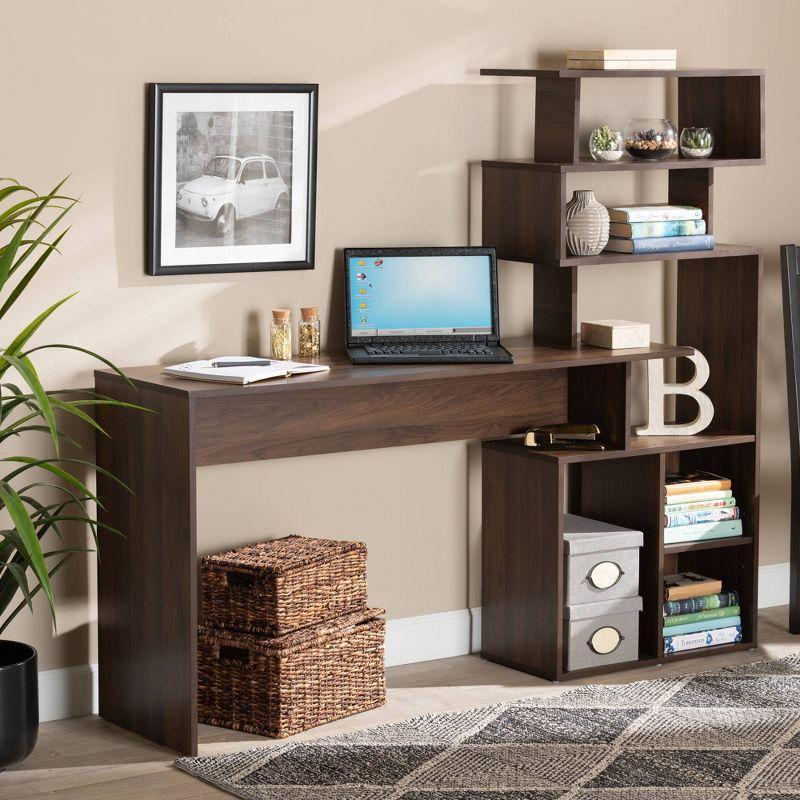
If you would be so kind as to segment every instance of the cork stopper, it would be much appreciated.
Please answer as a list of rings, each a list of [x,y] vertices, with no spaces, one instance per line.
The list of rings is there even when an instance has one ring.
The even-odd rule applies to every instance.
[[[301,315],[303,320],[308,321],[316,319],[318,315],[318,307],[300,307]]]
[[[288,323],[290,316],[290,309],[273,309],[272,312],[274,322],[283,324]]]

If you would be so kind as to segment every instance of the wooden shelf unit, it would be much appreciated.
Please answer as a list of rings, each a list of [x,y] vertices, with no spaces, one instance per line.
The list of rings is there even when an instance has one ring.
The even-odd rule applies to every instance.
[[[716,407],[711,427],[693,437],[637,437],[631,433],[631,362],[571,366],[567,371],[567,420],[597,422],[608,450],[589,452],[537,452],[523,448],[519,440],[488,441],[483,444],[483,511],[482,656],[555,681],[755,647],[757,640],[757,587],[760,418],[760,300],[762,256],[754,246],[718,243],[712,251],[640,256],[605,253],[592,257],[574,257],[567,252],[565,231],[566,175],[572,172],[661,169],[668,171],[668,203],[699,206],[712,234],[714,168],[764,164],[764,70],[693,70],[601,72],[565,70],[481,70],[484,75],[536,78],[535,159],[483,161],[483,244],[496,246],[500,259],[529,262],[534,266],[533,337],[536,346],[578,347],[577,291],[579,266],[671,260],[677,262],[676,342],[702,351],[710,364],[710,378],[704,389]],[[563,514],[567,511],[643,531],[645,540],[640,555],[640,593],[643,598],[638,661],[567,672],[564,632],[564,571]],[[716,138],[714,158],[700,161],[676,158],[661,162],[596,163],[579,155],[581,78],[660,77],[678,80],[678,127],[691,124],[711,126]],[[663,655],[663,576],[686,569],[721,578],[725,587],[741,591],[743,642],[672,655]],[[730,477],[742,514],[744,536],[699,543],[664,544],[664,483],[667,472],[704,469]],[[678,397],[676,420],[692,420],[697,410],[692,401]],[[679,360],[677,380],[686,380],[690,366]]]

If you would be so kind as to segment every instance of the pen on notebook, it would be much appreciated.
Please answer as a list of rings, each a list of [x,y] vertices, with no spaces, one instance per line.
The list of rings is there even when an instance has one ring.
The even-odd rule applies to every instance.
[[[210,364],[212,368],[230,367],[255,366],[270,366],[273,362],[270,360],[250,360],[248,361],[214,361]]]

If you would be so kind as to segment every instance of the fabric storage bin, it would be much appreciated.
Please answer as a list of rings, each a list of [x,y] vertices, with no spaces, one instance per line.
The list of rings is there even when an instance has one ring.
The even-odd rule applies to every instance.
[[[198,712],[200,722],[277,738],[283,738],[322,724],[382,705],[386,699],[384,668],[384,609],[369,609],[272,639],[199,626],[198,631]]]
[[[565,606],[565,624],[564,639],[567,650],[567,670],[571,671],[591,667],[638,660],[639,616],[643,606],[642,598],[638,596],[575,605]]]
[[[201,561],[203,623],[208,626],[255,633],[265,636],[278,636],[349,613],[366,610],[367,604],[366,569],[367,546],[361,542],[327,540],[293,535],[236,549],[220,554],[203,557]]]
[[[623,597],[635,597],[639,591],[639,551],[643,543],[642,532],[571,514],[564,514],[565,583],[565,604],[570,605]]]

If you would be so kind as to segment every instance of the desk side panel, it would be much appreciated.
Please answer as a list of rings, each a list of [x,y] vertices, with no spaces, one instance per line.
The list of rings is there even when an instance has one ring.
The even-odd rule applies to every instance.
[[[130,492],[98,473],[98,494],[105,507],[98,512],[101,521],[121,531],[121,536],[105,532],[102,536],[98,574],[99,698],[101,716],[148,739],[188,755],[197,753],[197,682],[196,659],[197,584],[195,509],[195,473],[191,429],[191,400],[181,396],[147,388],[134,389],[118,380],[97,376],[97,392],[151,409],[153,413],[100,406],[97,419],[110,436],[97,435],[97,464],[115,475],[130,488]]]
[[[237,397],[235,404],[225,397],[196,400],[196,457],[198,466],[417,444],[502,436],[523,432],[528,426],[566,421],[567,397],[567,378],[565,369],[536,373],[509,373],[402,383],[324,387],[318,392],[307,389],[282,392],[274,397],[264,394]]]

